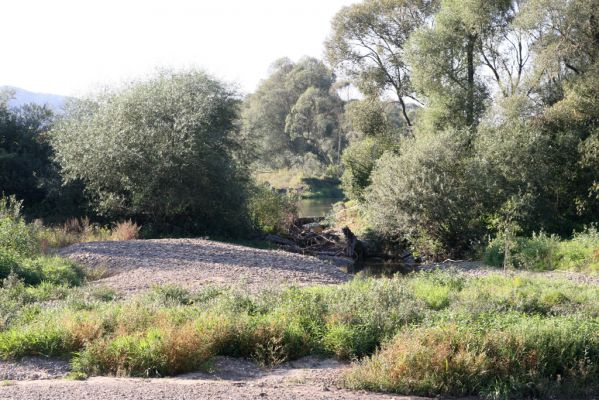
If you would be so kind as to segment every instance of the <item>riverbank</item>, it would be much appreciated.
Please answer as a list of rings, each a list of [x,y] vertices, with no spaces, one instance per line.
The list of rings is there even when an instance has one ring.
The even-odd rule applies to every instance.
[[[68,377],[157,377],[174,376],[184,382],[196,383],[214,398],[226,398],[247,389],[247,397],[294,398],[377,398],[373,391],[425,396],[538,397],[592,398],[599,388],[599,284],[572,280],[556,274],[492,271],[473,264],[462,270],[455,267],[384,278],[352,278],[315,259],[283,252],[256,250],[201,240],[197,241],[138,241],[81,244],[63,251],[80,262],[87,262],[88,272],[100,269],[110,275],[76,288],[44,284],[31,288],[12,280],[0,288],[0,315],[3,325],[0,335],[0,359],[13,360],[31,356],[68,360]],[[182,389],[168,381],[148,381],[93,378],[80,384],[54,380],[50,383],[8,382],[0,390],[0,395],[34,398],[52,393],[87,395],[92,387],[110,397],[124,392],[135,400],[140,392],[152,397],[168,393],[169,397],[200,395],[196,388]],[[338,383],[325,385],[319,380],[279,370],[309,356],[325,364],[312,369]],[[258,375],[236,379],[234,384],[216,382],[209,376],[221,359],[242,367],[237,376],[247,369]],[[241,275],[242,267],[255,276],[248,286]],[[278,281],[268,274],[291,274],[296,278]],[[184,378],[190,372],[207,378],[209,382]],[[65,375],[64,363],[55,367],[59,378]],[[27,367],[15,361],[4,370]],[[197,277],[188,289],[188,277]],[[45,368],[26,358],[38,370]],[[276,381],[284,374],[291,379]],[[29,380],[26,370],[21,376]]]

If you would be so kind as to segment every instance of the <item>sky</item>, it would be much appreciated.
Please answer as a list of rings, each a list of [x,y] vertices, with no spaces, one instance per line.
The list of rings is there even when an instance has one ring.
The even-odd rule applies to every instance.
[[[353,0],[69,0],[0,0],[0,34],[2,38],[2,60],[0,64],[0,85],[16,86],[30,91],[73,96],[82,95],[106,85],[146,76],[159,68],[201,68],[219,78],[236,84],[243,93],[251,93],[260,81],[267,77],[270,63],[283,56],[296,60],[305,55],[323,58],[323,44],[329,32],[331,19],[342,6],[358,2]]]

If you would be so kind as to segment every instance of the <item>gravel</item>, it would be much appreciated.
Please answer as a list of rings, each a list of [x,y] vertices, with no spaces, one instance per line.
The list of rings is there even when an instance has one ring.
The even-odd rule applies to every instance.
[[[161,240],[145,240],[79,243],[60,250],[59,254],[91,268],[105,268],[109,276],[94,282],[93,285],[105,285],[127,294],[143,291],[156,285],[173,284],[192,290],[208,285],[217,286],[240,286],[252,292],[258,292],[286,285],[304,286],[318,284],[337,284],[349,280],[349,276],[333,265],[315,258],[282,251],[263,250],[200,239],[165,239]]]
[[[40,399],[51,400],[99,399],[106,400],[120,399],[133,400],[173,399],[276,399],[282,400],[303,399],[317,400],[324,399],[347,399],[351,400],[364,399],[416,399],[416,397],[404,397],[358,391],[350,391],[339,388],[336,382],[347,365],[334,360],[309,357],[289,363],[273,369],[262,369],[250,361],[217,356],[214,363],[215,372],[187,374],[175,378],[155,379],[139,379],[102,377],[92,378],[86,381],[34,381],[18,382],[0,387],[0,399],[36,400]]]
[[[18,361],[6,361],[0,360],[0,381],[33,380],[42,380],[64,378],[70,370],[68,361],[49,359],[38,357],[26,357]]]

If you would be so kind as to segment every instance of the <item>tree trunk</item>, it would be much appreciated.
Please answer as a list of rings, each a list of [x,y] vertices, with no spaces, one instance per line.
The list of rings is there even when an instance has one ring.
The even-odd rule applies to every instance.
[[[470,127],[474,127],[474,112],[475,90],[475,77],[474,54],[476,39],[476,35],[469,35],[466,49],[467,53],[467,94],[466,117],[467,123]]]

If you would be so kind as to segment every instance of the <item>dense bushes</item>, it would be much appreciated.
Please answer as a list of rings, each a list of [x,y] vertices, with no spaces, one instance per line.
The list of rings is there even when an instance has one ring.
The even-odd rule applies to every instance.
[[[253,296],[237,291],[209,288],[193,293],[174,287],[166,287],[123,301],[114,301],[114,295],[89,288],[34,290],[19,285],[0,288],[0,321],[7,321],[0,330],[0,358],[19,357],[34,354],[72,357],[75,369],[88,374],[109,374],[143,376],[163,376],[202,368],[213,355],[249,357],[264,365],[272,365],[310,354],[333,355],[345,359],[373,355],[354,365],[346,380],[349,386],[411,394],[481,395],[496,398],[511,396],[548,396],[566,390],[584,397],[598,387],[599,343],[595,334],[599,323],[599,290],[597,286],[523,275],[471,277],[452,271],[427,273],[391,279],[358,279],[343,285],[267,292]],[[34,308],[36,300],[55,299],[52,308]]]
[[[41,256],[37,233],[34,226],[26,223],[21,215],[21,202],[16,201],[13,197],[5,198],[0,196],[0,283],[12,275],[29,285],[37,285],[43,282],[73,286],[81,284],[84,277],[83,270],[71,262],[57,257]]]
[[[467,131],[448,130],[434,134],[419,134],[402,142],[400,155],[386,153],[378,162],[372,174],[372,183],[367,192],[366,198],[368,215],[376,230],[388,236],[408,236],[423,254],[433,256],[453,256],[471,248],[482,232],[479,219],[480,209],[484,207],[484,202],[476,188],[479,181],[478,170],[474,168],[465,150],[472,134]]]
[[[273,233],[284,233],[288,231],[298,214],[298,198],[292,194],[284,194],[280,193],[266,185],[260,185],[253,188],[249,197],[248,206],[249,214],[255,229],[262,232]]]
[[[248,226],[245,199],[246,175],[234,156],[237,145],[233,133],[239,100],[236,94],[222,83],[200,72],[179,73],[162,73],[147,81],[134,83],[93,99],[82,100],[71,104],[50,135],[63,175],[69,180],[82,180],[88,192],[94,196],[99,211],[108,217],[135,217],[150,230],[167,231],[177,229],[182,232],[212,232],[239,236]]]
[[[534,234],[530,238],[518,237],[514,239],[514,243],[509,249],[511,266],[521,269],[537,271],[543,271],[559,269],[581,271],[591,273],[599,273],[599,235],[596,228],[591,228],[583,232],[574,234],[573,238],[569,240],[562,240],[554,235],[548,235],[544,233]],[[501,239],[495,239],[488,246],[484,254],[485,262],[493,266],[505,266],[505,241]]]
[[[599,336],[595,334],[599,326],[599,319],[586,320],[575,317],[532,318],[519,315],[507,315],[491,321],[482,321],[469,325],[450,324],[404,330],[372,357],[363,361],[349,373],[346,379],[350,387],[363,389],[380,390],[428,396],[443,394],[457,396],[480,395],[491,398],[507,398],[517,393],[523,397],[546,397],[560,392],[585,397],[591,395],[597,389],[599,369]]]

